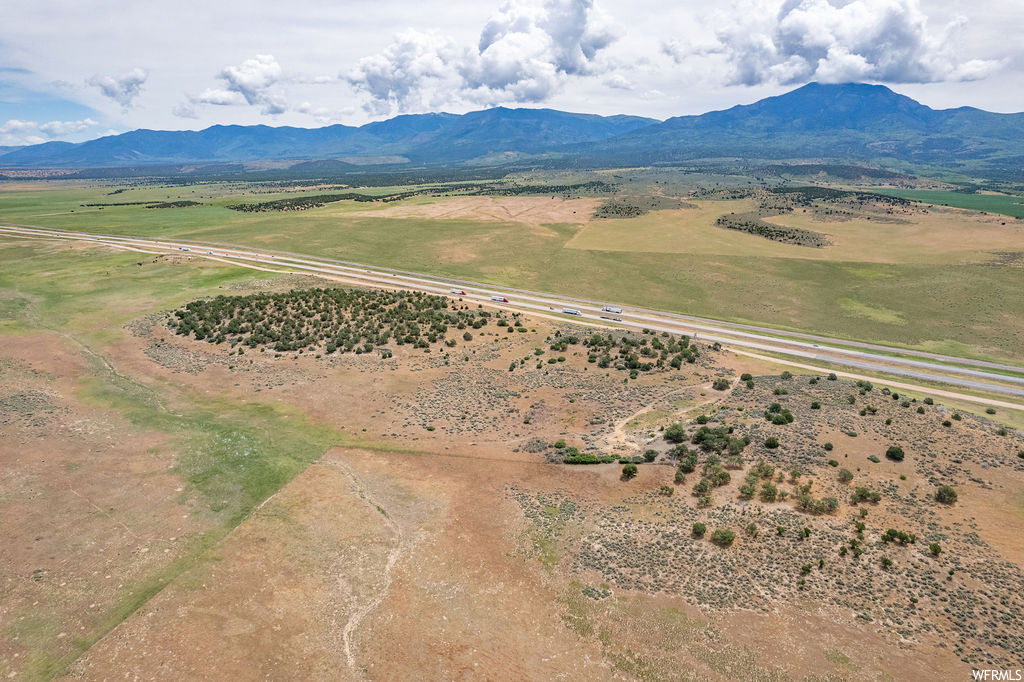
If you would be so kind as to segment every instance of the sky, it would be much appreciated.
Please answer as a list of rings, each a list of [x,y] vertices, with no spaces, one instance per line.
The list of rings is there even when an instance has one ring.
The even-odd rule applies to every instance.
[[[34,144],[56,140],[78,141],[135,129],[199,129],[216,124],[258,124],[313,127],[337,123],[358,125],[400,114],[442,110],[457,113],[494,106],[544,107],[600,114],[636,114],[661,119],[753,102],[812,82],[879,82],[937,109],[968,105],[1001,112],[1024,112],[1024,15],[1017,0],[503,0],[321,0],[151,0],[133,3],[105,0],[0,0],[0,145]]]

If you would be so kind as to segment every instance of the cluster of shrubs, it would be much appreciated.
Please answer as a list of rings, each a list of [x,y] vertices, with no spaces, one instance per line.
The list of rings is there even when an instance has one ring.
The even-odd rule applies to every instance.
[[[629,218],[638,217],[647,213],[647,209],[627,200],[611,199],[601,204],[595,211],[593,218]]]
[[[600,181],[589,181],[578,183],[558,185],[554,184],[521,184],[513,182],[505,184],[486,184],[470,194],[505,196],[532,195],[560,195],[566,198],[575,196],[601,194],[608,194],[616,190],[616,185]]]
[[[801,489],[801,493],[796,497],[796,506],[798,510],[815,515],[835,513],[839,507],[839,503],[837,499],[833,497],[827,497],[819,499],[815,498],[807,491]],[[804,487],[809,488],[809,486]]]
[[[697,346],[691,343],[688,336],[667,336],[664,341],[660,338],[654,337],[649,340],[644,336],[637,338],[631,334],[615,335],[610,333],[606,335],[596,333],[583,340],[583,345],[589,350],[588,362],[595,363],[601,368],[613,367],[620,370],[641,371],[648,371],[668,365],[674,369],[681,369],[683,362],[694,364],[699,354]],[[574,335],[564,336],[557,334],[550,342],[553,351],[564,351],[568,345],[579,343],[580,339]]]
[[[781,186],[771,188],[767,191],[777,195],[786,195],[794,205],[811,206],[813,201],[834,202],[881,203],[893,206],[909,206],[913,202],[903,198],[855,190],[845,190],[816,186]],[[857,169],[863,170],[862,175],[866,173],[868,169]]]
[[[886,457],[891,460],[898,462],[903,460],[905,458],[905,454],[902,448],[899,446],[894,445],[889,447],[886,452]]]
[[[897,542],[903,545],[913,544],[916,543],[916,534],[889,528],[881,537],[881,541],[886,543],[893,542]]]
[[[751,499],[758,491],[757,484],[763,480],[759,492],[760,499],[764,502],[769,503],[775,502],[779,496],[778,488],[772,481],[775,474],[775,468],[761,460],[760,460],[747,471],[744,483],[739,488],[739,495],[741,499]]]
[[[602,464],[612,463],[619,461],[618,455],[605,455],[601,456],[580,452],[575,448],[568,448],[563,463],[573,465]]]
[[[824,234],[800,228],[781,226],[766,222],[756,215],[746,214],[729,214],[721,216],[716,220],[715,225],[722,228],[744,232],[782,243],[818,248],[826,246],[831,243]]]
[[[693,207],[693,205],[674,197],[656,196],[633,196],[635,197],[614,198],[608,199],[598,207],[593,215],[594,218],[631,218],[643,215],[652,210],[676,209]]]
[[[711,533],[710,541],[718,546],[725,547],[731,546],[735,539],[735,534],[732,530],[726,529],[717,529]]]
[[[764,171],[774,174],[812,177],[822,173],[837,178],[851,180],[859,180],[865,178],[877,178],[895,180],[907,180],[913,177],[892,171],[876,169],[853,165],[821,164],[772,164],[764,167]],[[841,192],[845,194],[845,190],[834,190],[816,187],[800,188],[779,187],[769,190],[778,193],[786,193],[794,191],[801,193],[805,190],[815,191],[821,189],[826,189],[832,192]],[[856,193],[871,196],[880,196],[866,193]]]
[[[783,425],[793,423],[794,417],[789,410],[782,407],[781,404],[776,402],[771,404],[765,411],[765,419],[777,425]]]
[[[350,192],[342,193],[299,196],[257,203],[243,203],[228,205],[229,209],[241,212],[260,212],[302,210],[320,207],[330,203],[348,200],[359,202],[368,202],[379,201],[396,195],[381,195],[377,196]],[[414,193],[402,193],[410,196]]]
[[[191,302],[174,312],[167,325],[177,333],[218,344],[226,342],[251,347],[268,346],[277,351],[313,350],[322,345],[325,352],[370,352],[392,341],[397,345],[409,344],[416,348],[427,348],[432,344],[445,342],[449,346],[455,346],[455,339],[444,339],[450,329],[481,329],[493,315],[490,311],[459,309],[445,297],[416,292],[314,288],[278,293],[261,293],[244,296],[224,296]]]
[[[616,454],[604,455],[599,455],[583,452],[573,446],[567,446],[564,440],[559,440],[552,445],[562,456],[562,463],[572,465],[608,464],[613,463],[630,464],[634,465],[646,462],[651,462],[657,457],[657,452],[653,450],[648,450],[641,456],[628,456]]]
[[[148,209],[180,208],[198,206],[204,205],[200,202],[189,200],[176,200],[167,202],[147,201],[121,202],[97,203],[80,204],[84,207],[98,207],[100,208],[114,206],[130,206],[143,205]]]
[[[578,448],[571,446],[567,446],[565,440],[561,439],[553,443],[553,447],[563,455],[562,463],[569,464],[595,464],[610,463],[618,461],[618,456],[614,455],[600,456],[581,452]]]
[[[151,203],[146,205],[146,209],[155,209],[178,208],[201,206],[201,202],[189,200],[177,200],[175,201]]]
[[[881,494],[866,487],[862,486],[860,487],[856,487],[851,496],[851,504],[857,504],[861,502],[878,503],[881,499]]]
[[[732,545],[735,539],[735,532],[728,529],[716,529],[711,533],[710,540],[715,544],[722,547],[728,547]],[[704,537],[707,532],[707,525],[701,522],[697,522],[692,525],[691,532],[694,537],[699,539]]]
[[[725,453],[729,456],[734,457],[740,455],[750,442],[750,437],[745,435],[741,437],[734,436],[734,427],[722,425],[715,427],[701,426],[691,437],[690,442],[700,447],[702,451],[720,454]]]
[[[685,445],[679,444],[670,453],[670,457],[677,460],[677,470],[675,476],[675,483],[680,484],[684,482],[686,474],[692,473],[696,468],[698,460],[698,452],[689,450]]]
[[[956,491],[951,486],[943,485],[937,489],[935,496],[936,501],[945,504],[954,504],[958,498]]]
[[[254,212],[304,210],[323,206],[327,204],[347,200],[359,202],[393,202],[420,195],[438,195],[442,188],[435,186],[427,186],[415,189],[383,194],[367,194],[352,192],[297,196],[257,203],[243,203],[228,205],[227,208],[243,212]],[[559,194],[565,196],[610,192],[615,189],[614,185],[598,181],[591,181],[582,183],[558,185],[510,183],[505,184],[491,183],[466,183],[450,184],[443,187],[444,194],[457,193],[463,195],[495,195],[508,196],[538,194]]]

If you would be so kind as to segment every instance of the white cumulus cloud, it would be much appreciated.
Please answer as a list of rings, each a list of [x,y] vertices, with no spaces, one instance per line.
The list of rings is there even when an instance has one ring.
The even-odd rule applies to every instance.
[[[366,109],[380,115],[395,111],[418,111],[466,102],[483,105],[543,101],[558,91],[569,77],[603,72],[598,53],[616,40],[610,21],[592,0],[509,0],[484,24],[476,46],[461,46],[451,39],[434,32],[408,31],[399,34],[381,53],[361,59],[345,79],[359,91],[370,97]]]
[[[0,134],[15,134],[24,133],[30,131],[38,130],[38,124],[34,122],[15,119],[11,119],[0,126]]]
[[[633,85],[630,80],[621,74],[615,73],[607,77],[603,82],[604,85],[609,88],[619,90],[633,90]]]
[[[50,137],[60,137],[84,131],[91,127],[98,125],[97,121],[87,118],[82,120],[70,121],[52,121],[38,125],[40,131]]]
[[[207,88],[193,98],[194,103],[221,106],[243,105],[247,103],[246,97],[239,92],[230,90],[223,88]]]
[[[326,125],[343,122],[344,117],[351,115],[355,111],[352,107],[347,107],[337,110],[332,109],[328,107],[316,106],[307,100],[294,109],[300,113],[307,115],[315,119],[318,124]]]
[[[87,118],[81,120],[67,121],[55,120],[41,123],[34,121],[11,119],[0,125],[0,143],[7,145],[37,144],[45,141],[76,134],[98,125],[97,121]]]
[[[961,16],[938,31],[931,30],[917,0],[741,0],[713,16],[710,22],[717,40],[716,44],[688,47],[670,42],[663,45],[663,51],[679,63],[693,56],[718,56],[728,71],[726,78],[731,84],[756,85],[770,83],[791,84],[813,80],[836,82],[869,80],[896,83],[921,83],[981,79],[998,69],[1001,63],[989,60],[959,61],[953,50],[956,38],[966,21]]]
[[[348,74],[347,79],[356,89],[366,93],[371,98],[367,108],[377,114],[386,114],[393,108],[399,111],[414,111],[432,107],[431,94],[441,90],[440,84],[445,81],[449,87],[458,87],[456,72],[453,65],[461,59],[460,51],[454,43],[436,33],[410,30],[398,34],[382,53],[361,59],[353,70]]]
[[[225,81],[227,91],[240,94],[248,104],[264,106],[264,113],[273,114],[283,113],[286,109],[282,96],[271,88],[282,79],[282,70],[275,58],[271,55],[257,55],[256,57],[246,60],[238,66],[227,66],[219,76]]]
[[[189,103],[179,105],[173,109],[174,115],[184,118],[196,118],[196,105],[234,106],[245,105],[260,106],[263,114],[274,115],[283,113],[289,109],[284,96],[277,86],[284,81],[283,70],[273,55],[257,55],[236,66],[227,66],[217,75],[223,82],[222,86],[205,89],[197,95],[189,96]]]
[[[134,99],[141,93],[143,84],[147,81],[148,73],[140,68],[135,68],[120,77],[116,77],[108,75],[96,75],[88,79],[87,83],[92,86],[97,87],[103,95],[113,100],[126,109],[132,106]]]

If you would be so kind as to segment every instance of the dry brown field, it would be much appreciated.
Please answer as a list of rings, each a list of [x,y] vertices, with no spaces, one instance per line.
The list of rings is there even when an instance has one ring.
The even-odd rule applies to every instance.
[[[999,436],[1000,416],[975,415],[884,393],[881,383],[864,393],[852,382],[782,375],[782,368],[701,345],[698,361],[677,371],[655,370],[630,381],[628,372],[596,368],[581,344],[553,353],[545,341],[555,334],[590,333],[552,320],[526,318],[524,334],[491,327],[446,354],[398,347],[393,357],[246,352],[176,336],[164,327],[160,313],[195,296],[187,286],[170,293],[140,284],[120,308],[83,308],[62,328],[47,327],[31,291],[4,290],[5,314],[18,323],[0,333],[0,503],[4,552],[0,553],[0,674],[11,679],[409,679],[876,680],[964,679],[973,667],[1009,667],[1024,654],[1018,615],[1024,603],[1024,439],[1014,431]],[[325,434],[310,445],[321,448],[287,482],[233,520],[186,475],[194,442],[181,436],[191,403],[208,405],[212,421],[261,405],[253,446],[289,428]],[[694,432],[699,416],[752,436],[741,463],[704,509],[691,492],[703,466],[675,485],[676,467],[660,429],[678,421]],[[621,464],[572,466],[559,463],[557,439],[586,452],[632,456],[656,450],[634,480],[623,480]],[[769,503],[738,496],[746,470],[762,458],[776,468],[791,499]],[[223,272],[223,266],[160,258],[140,266],[120,255],[101,267],[157,271],[175,283]],[[236,294],[317,284],[301,278],[253,279],[247,276],[206,286],[202,293]],[[836,513],[815,515],[798,511],[792,498],[810,480],[814,498],[836,497]],[[696,521],[737,533],[730,548],[691,536]],[[97,249],[31,246],[54,258],[112,258]],[[775,400],[794,412],[793,424],[770,425],[761,414]],[[889,527],[917,534],[915,545],[884,544],[879,538]],[[931,499],[938,484],[954,485],[960,500],[950,507]],[[858,485],[881,493],[878,504],[851,504],[850,493]],[[863,521],[862,557],[840,556]],[[907,450],[902,463],[884,458],[891,443]],[[133,396],[155,396],[143,420]],[[839,467],[855,475],[849,485],[836,479]],[[527,356],[531,361],[510,373],[510,362]],[[727,379],[728,390],[713,390],[714,379]],[[738,377],[751,372],[753,389]],[[782,446],[763,446],[774,434]]]

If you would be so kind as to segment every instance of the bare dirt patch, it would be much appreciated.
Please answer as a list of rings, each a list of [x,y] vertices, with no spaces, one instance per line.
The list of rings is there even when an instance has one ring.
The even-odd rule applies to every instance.
[[[461,220],[508,223],[518,223],[530,226],[541,236],[555,236],[553,232],[542,227],[548,223],[587,223],[602,200],[589,198],[571,199],[543,196],[468,196],[438,199],[423,203],[405,202],[374,211],[348,212],[347,216],[383,217],[400,219],[417,218],[440,220]]]
[[[390,582],[386,571],[391,554],[406,545],[342,460],[326,459],[308,469],[265,504],[216,548],[215,552],[148,603],[76,664],[74,674],[88,680],[127,675],[148,679],[185,679],[189,678],[252,679],[281,675],[305,679],[360,679],[360,671],[350,666],[349,656],[354,650],[347,626],[382,597]]]
[[[0,517],[4,518],[0,574],[3,596],[0,600],[0,670],[42,679],[60,670],[61,661],[96,633],[125,604],[131,603],[155,573],[188,552],[196,534],[208,525],[180,502],[181,480],[172,472],[177,454],[162,434],[141,431],[125,421],[120,414],[83,404],[76,396],[83,380],[97,371],[77,348],[50,334],[15,337],[0,336],[0,492]]]

